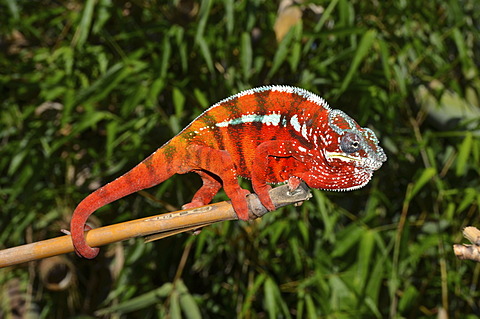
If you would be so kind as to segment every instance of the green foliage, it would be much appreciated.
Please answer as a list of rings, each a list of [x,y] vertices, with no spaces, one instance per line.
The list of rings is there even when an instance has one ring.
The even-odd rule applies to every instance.
[[[208,227],[197,236],[182,235],[145,245],[140,240],[105,248],[94,262],[68,256],[75,266],[76,284],[61,292],[46,290],[34,263],[0,271],[0,317],[9,317],[15,311],[44,318],[94,316],[109,318],[212,318],[237,316],[243,318],[428,318],[445,311],[452,318],[478,317],[478,264],[455,259],[451,244],[462,242],[461,229],[478,223],[480,177],[479,96],[480,4],[476,1],[353,1],[307,2],[298,6],[302,16],[277,44],[274,26],[284,23],[276,2],[259,0],[157,1],[114,2],[109,0],[56,2],[3,0],[0,4],[0,217],[0,249],[60,235],[61,228],[66,228],[75,205],[88,193],[125,172],[182,129],[206,107],[241,90],[270,83],[295,85],[317,93],[361,123],[374,129],[390,158],[365,189],[347,193],[314,192],[314,198],[299,208],[288,207],[251,222],[231,222]],[[150,215],[187,203],[201,182],[188,176],[177,176],[150,191],[160,201],[154,202],[139,195],[129,196],[101,210],[96,216],[104,225]],[[14,297],[26,301],[26,307],[14,308]]]

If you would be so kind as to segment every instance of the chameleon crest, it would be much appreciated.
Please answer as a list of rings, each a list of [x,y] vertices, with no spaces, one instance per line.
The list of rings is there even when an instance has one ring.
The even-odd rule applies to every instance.
[[[130,171],[86,197],[75,209],[71,223],[71,233],[76,252],[83,257],[92,258],[98,254],[98,248],[89,248],[84,237],[85,223],[90,215],[100,207],[134,192],[157,185],[175,174],[195,172],[202,178],[203,185],[196,193],[190,203],[183,205],[185,209],[207,205],[223,186],[240,220],[249,219],[246,196],[249,192],[239,187],[237,176],[251,179],[253,190],[268,210],[276,209],[268,193],[271,184],[286,182],[293,191],[303,180],[309,187],[330,190],[346,191],[360,188],[368,183],[374,171],[380,168],[386,160],[385,154],[372,130],[360,127],[353,119],[340,110],[331,109],[324,99],[303,89],[287,86],[265,86],[244,91],[218,102],[203,113],[178,134]]]

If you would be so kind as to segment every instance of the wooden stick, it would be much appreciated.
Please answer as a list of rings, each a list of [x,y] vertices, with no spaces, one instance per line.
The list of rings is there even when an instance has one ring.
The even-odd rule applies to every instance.
[[[456,256],[460,259],[465,260],[465,259],[480,262],[480,231],[476,227],[470,226],[466,226],[463,232],[464,237],[468,239],[473,245],[465,244],[457,244],[453,245],[453,249]]]
[[[143,218],[90,230],[86,234],[87,243],[93,247],[101,246],[131,238],[161,233],[159,237],[165,237],[185,231],[210,225],[217,222],[238,219],[230,203],[231,202],[222,202],[197,208]],[[0,268],[30,261],[67,253],[74,251],[70,234],[59,237],[10,248],[0,251]],[[297,190],[290,192],[286,184],[269,191],[273,202],[277,208],[291,204],[300,204],[311,197],[308,187],[303,182]],[[254,219],[262,216],[268,212],[262,205],[255,194],[250,194],[247,198],[249,206],[250,219]],[[153,236],[150,240],[160,239]]]

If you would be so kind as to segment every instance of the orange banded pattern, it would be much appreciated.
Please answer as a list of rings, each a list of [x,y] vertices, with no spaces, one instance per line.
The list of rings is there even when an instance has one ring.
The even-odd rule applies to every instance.
[[[370,129],[361,127],[343,111],[331,109],[324,99],[303,89],[287,86],[266,86],[244,91],[218,102],[200,115],[176,136],[127,173],[89,195],[75,209],[71,223],[71,234],[77,254],[90,259],[97,255],[99,248],[91,248],[86,244],[83,231],[88,218],[96,209],[134,192],[157,185],[175,174],[194,172],[200,175],[203,185],[184,208],[192,208],[207,205],[223,186],[240,220],[248,220],[248,210],[245,196],[249,193],[239,187],[237,176],[251,179],[253,189],[266,209],[275,210],[268,192],[270,183],[287,182],[292,189],[296,188],[302,179],[312,188],[332,190],[351,190],[359,188],[368,183],[374,173],[386,160],[386,156],[375,135]]]

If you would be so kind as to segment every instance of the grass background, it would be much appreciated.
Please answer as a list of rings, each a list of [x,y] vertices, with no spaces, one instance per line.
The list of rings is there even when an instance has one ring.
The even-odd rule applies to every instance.
[[[478,0],[450,1],[312,1],[290,7],[266,0],[144,1],[25,1],[1,0],[0,13],[0,249],[60,235],[59,229],[66,228],[74,208],[89,192],[121,175],[162,145],[210,105],[241,90],[266,84],[288,84],[311,90],[376,132],[389,158],[365,189],[346,193],[314,191],[314,198],[299,208],[287,207],[254,222],[229,222],[204,229],[199,236],[182,235],[146,245],[140,239],[104,248],[95,261],[84,261],[71,254],[64,257],[73,264],[75,283],[63,291],[49,291],[41,279],[38,262],[0,270],[0,317],[76,318],[216,318],[237,316],[241,318],[475,318],[480,315],[478,289],[480,265],[455,259],[451,244],[462,242],[461,230],[468,225],[478,225],[480,153],[479,125],[480,5]],[[110,224],[166,211],[167,204],[177,207],[189,201],[200,184],[199,177],[177,176],[148,191],[161,202],[136,194],[109,205],[95,214],[99,224]]]

